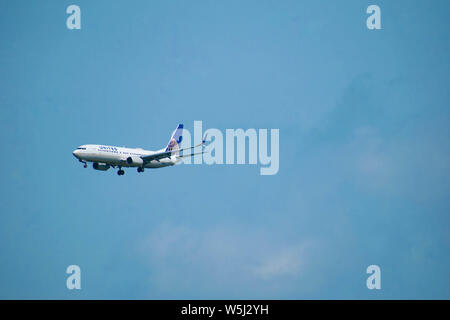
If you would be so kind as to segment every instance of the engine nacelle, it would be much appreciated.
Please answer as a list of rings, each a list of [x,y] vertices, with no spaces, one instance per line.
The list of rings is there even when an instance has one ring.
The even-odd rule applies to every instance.
[[[95,162],[94,164],[93,162],[93,168],[96,170],[106,171],[107,170],[110,168],[110,165],[103,163],[99,163]]]
[[[130,166],[131,164],[139,166],[143,164],[143,162],[142,158],[138,157],[131,157],[131,156],[127,158],[126,161]]]

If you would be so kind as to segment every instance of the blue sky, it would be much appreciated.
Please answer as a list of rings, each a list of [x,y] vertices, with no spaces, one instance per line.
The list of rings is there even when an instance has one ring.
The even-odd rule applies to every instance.
[[[449,193],[450,189],[449,28],[450,3],[444,1],[3,1],[0,5],[0,83],[0,135],[2,178],[0,197],[0,299],[62,299],[335,299],[450,298]],[[192,132],[194,120],[202,120],[204,128],[280,128],[280,170],[276,176],[261,176],[255,165],[183,165],[140,173],[130,170],[121,178],[113,170],[102,172],[83,168],[70,153],[79,145],[89,143],[158,149],[165,145],[173,129],[181,122]],[[72,3],[81,7],[82,30],[66,29],[66,7]],[[82,290],[66,289],[66,267],[72,264],[81,266]],[[382,30],[368,31],[366,8],[372,3],[381,6]],[[367,290],[365,269],[372,264],[380,265],[382,290]]]

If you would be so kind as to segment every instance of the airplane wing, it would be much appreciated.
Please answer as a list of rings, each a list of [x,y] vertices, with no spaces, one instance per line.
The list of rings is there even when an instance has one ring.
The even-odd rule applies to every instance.
[[[159,161],[160,159],[167,158],[171,157],[172,153],[172,151],[165,151],[163,152],[156,153],[149,155],[140,157],[144,162],[145,163],[155,160]]]
[[[198,153],[197,153],[185,155],[177,156],[180,158],[187,157],[191,156],[192,157],[196,155],[203,154],[206,152],[200,152]]]
[[[143,163],[147,163],[154,160],[158,161],[161,159],[166,158],[170,158],[174,152],[175,153],[176,153],[187,150],[191,150],[195,148],[206,144],[206,134],[205,136],[201,143],[192,147],[188,148],[178,149],[169,151],[165,151],[156,153],[149,155],[139,157],[145,162]],[[187,155],[177,156],[178,157],[184,157],[196,155],[197,154],[191,154]],[[199,154],[201,153],[196,153]]]

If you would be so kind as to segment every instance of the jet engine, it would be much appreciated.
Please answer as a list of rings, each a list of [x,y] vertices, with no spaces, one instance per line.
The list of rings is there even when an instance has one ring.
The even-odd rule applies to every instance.
[[[94,164],[93,162],[93,168],[96,170],[106,171],[107,170],[110,168],[110,165],[103,163],[99,163],[95,162]]]
[[[131,164],[136,165],[142,165],[143,163],[143,162],[142,158],[138,157],[131,157],[131,156],[126,159],[127,163],[131,165]]]

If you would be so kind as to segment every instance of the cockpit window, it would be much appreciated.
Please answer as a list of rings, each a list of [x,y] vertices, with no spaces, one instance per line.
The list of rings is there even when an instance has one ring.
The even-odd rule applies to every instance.
[[[87,149],[83,147],[79,147],[76,149],[81,150],[85,150]]]

